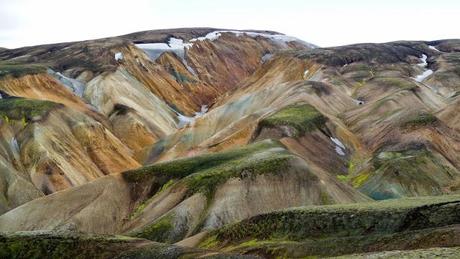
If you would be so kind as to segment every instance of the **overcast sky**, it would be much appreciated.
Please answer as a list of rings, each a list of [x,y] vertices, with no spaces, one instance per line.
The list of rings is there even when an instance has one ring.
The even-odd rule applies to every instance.
[[[363,42],[382,42],[398,40],[430,40],[446,38],[460,38],[460,0],[380,0],[247,0],[73,0],[0,0],[0,47],[12,48],[29,45],[90,39],[124,34],[143,30],[186,27],[211,27],[235,29],[257,29],[274,30],[297,37],[320,46],[332,46]]]

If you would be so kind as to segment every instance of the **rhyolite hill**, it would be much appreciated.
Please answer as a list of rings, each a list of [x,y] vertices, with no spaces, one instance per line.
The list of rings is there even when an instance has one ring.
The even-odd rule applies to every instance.
[[[322,48],[295,38],[271,31],[242,31],[207,28],[189,28],[140,32],[111,38],[0,50],[0,258],[250,258],[357,257],[409,258],[460,257],[460,40],[407,41]]]

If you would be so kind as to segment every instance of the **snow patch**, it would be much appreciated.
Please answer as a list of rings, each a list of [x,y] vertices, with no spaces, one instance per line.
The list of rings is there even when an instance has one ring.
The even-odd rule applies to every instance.
[[[429,69],[425,71],[422,74],[418,75],[414,78],[417,82],[421,82],[425,80],[426,78],[432,74],[433,74],[433,70]]]
[[[123,60],[123,54],[120,52],[116,52],[118,53],[115,53],[114,57],[116,61],[120,61]]]
[[[213,31],[215,32],[211,32],[206,35],[202,37],[195,38],[190,40],[190,42],[203,41],[207,40],[211,41],[215,41],[216,40],[221,36],[221,32],[227,32],[225,31]]]
[[[213,31],[204,36],[192,39],[185,43],[183,39],[181,39],[170,37],[167,43],[144,43],[136,44],[137,47],[145,51],[153,62],[165,52],[172,52],[181,58],[183,64],[190,73],[196,76],[196,72],[188,65],[185,56],[186,50],[192,47],[195,42],[200,41],[215,41],[224,33],[233,33],[238,37],[243,35],[255,38],[258,37],[264,37],[276,43],[281,46],[286,47],[288,42],[296,42],[312,48],[316,48],[315,45],[305,42],[297,38],[281,34],[274,34],[254,32],[244,31]],[[273,55],[269,53],[262,57],[262,62],[265,62],[270,59]],[[117,61],[123,59],[122,53],[116,53],[115,58]],[[119,54],[122,56],[117,56]]]
[[[200,111],[201,112],[196,112],[195,115],[195,117],[200,117],[204,115],[208,110],[208,106],[206,105],[202,105]]]
[[[435,47],[435,46],[428,46],[429,48],[438,52],[442,52]]]
[[[426,67],[428,65],[427,60],[427,55],[423,54],[422,53],[422,58],[421,56],[420,60],[422,62],[417,65],[421,67]]]
[[[153,60],[159,57],[163,52],[168,51],[174,52],[183,58],[183,50],[192,47],[194,42],[201,41],[214,41],[220,38],[223,33],[234,33],[237,37],[242,36],[247,36],[255,38],[258,37],[263,37],[280,44],[285,45],[290,42],[297,42],[305,45],[312,48],[316,47],[315,45],[305,42],[295,37],[289,36],[282,34],[274,34],[254,32],[244,31],[213,31],[204,36],[196,38],[189,40],[189,42],[185,42],[181,39],[171,37],[168,43],[148,43],[136,44],[136,46],[144,50],[146,50]]]
[[[10,144],[11,148],[14,152],[19,153],[19,146],[16,138],[14,137],[13,136],[10,142]]]
[[[199,112],[195,112],[195,116],[193,117],[191,117],[183,115],[176,111],[178,118],[179,122],[178,127],[181,128],[182,128],[190,124],[193,124],[196,119],[203,116],[208,110],[208,106],[207,105],[203,105],[202,104],[201,109]]]
[[[181,39],[170,37],[168,43],[154,43],[140,44],[136,44],[136,46],[144,50],[152,60],[156,60],[159,57],[165,52],[172,52],[176,54],[180,58],[182,62],[185,67],[192,75],[197,76],[196,72],[188,64],[185,58],[185,51],[193,45],[193,43],[186,43]]]
[[[316,46],[301,40],[295,37],[289,36],[282,34],[273,34],[256,32],[244,31],[230,31],[232,30],[226,31],[214,31],[207,34],[206,36],[193,39],[189,42],[204,41],[206,40],[213,41],[217,40],[223,33],[233,33],[238,37],[244,35],[255,38],[258,37],[262,37],[266,38],[283,46],[287,46],[286,44],[290,42],[297,42],[302,44],[311,48],[316,48]]]
[[[183,59],[182,60],[183,64],[188,71],[193,75],[196,77],[198,76],[194,69],[188,65],[188,64],[185,58]]]
[[[340,155],[341,156],[345,156],[345,154],[343,150],[338,146],[336,146],[335,149],[336,153]]]
[[[183,43],[185,42],[181,39],[176,38],[172,37],[169,40],[169,45],[172,46],[188,48],[192,46],[194,44],[190,43]]]
[[[331,139],[335,144],[343,149],[347,149],[346,148],[340,140],[336,138],[332,137],[331,138]]]
[[[266,53],[268,54],[263,55],[261,59],[261,62],[264,63],[271,59],[273,56],[274,55],[270,53]]]
[[[336,138],[332,137],[330,137],[331,141],[336,145],[335,148],[336,153],[341,156],[345,156],[345,152],[346,148],[340,140]]]
[[[82,97],[85,89],[85,84],[75,79],[71,78],[65,76],[59,72],[56,72],[50,69],[48,69],[48,74],[49,74],[55,78],[67,88],[71,91],[76,95],[80,97]]]
[[[418,82],[422,82],[424,80],[429,76],[432,74],[433,74],[433,70],[429,69],[426,69],[427,65],[428,65],[427,60],[427,55],[423,54],[422,53],[422,57],[420,59],[421,63],[417,64],[419,66],[425,69],[424,70],[421,74],[420,74],[415,77],[414,80]]]
[[[177,113],[179,122],[178,127],[181,128],[185,127],[185,126],[194,122],[194,118],[193,117],[189,117],[181,114],[179,113]]]
[[[144,50],[149,56],[152,60],[155,60],[165,52],[173,52],[183,60],[185,60],[185,49],[190,47],[194,44],[190,43],[186,43],[181,39],[170,37],[168,43],[150,43],[136,44],[136,46]]]

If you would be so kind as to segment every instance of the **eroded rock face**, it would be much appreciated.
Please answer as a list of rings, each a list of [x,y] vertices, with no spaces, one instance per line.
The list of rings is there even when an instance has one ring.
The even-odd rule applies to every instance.
[[[200,80],[195,70],[182,58],[178,56],[173,52],[163,52],[156,60],[152,60],[143,50],[131,45],[125,48],[120,49],[125,55],[122,65],[138,80],[144,84],[153,94],[163,100],[177,111],[189,116],[194,114],[194,112],[199,111],[201,106],[212,103],[213,99],[223,92],[218,90],[217,85],[210,85]]]
[[[132,157],[131,151],[102,124],[83,113],[62,107],[58,107],[50,110],[38,120],[24,121],[19,131],[13,138],[14,143],[7,152],[17,152],[16,156],[6,158],[16,165],[16,170],[22,171],[24,176],[43,193],[48,194],[74,186],[81,185],[104,175],[120,172],[140,166]],[[11,117],[8,124],[16,124]]]
[[[63,104],[75,110],[89,112],[89,108],[79,97],[75,95],[59,82],[49,75],[42,73],[40,74],[32,75],[28,75],[18,78],[9,78],[2,80],[0,90],[11,96],[22,97],[32,99],[45,100]]]

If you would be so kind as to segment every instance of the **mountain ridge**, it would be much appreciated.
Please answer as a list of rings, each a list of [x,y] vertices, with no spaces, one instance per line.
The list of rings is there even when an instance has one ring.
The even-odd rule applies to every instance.
[[[458,118],[460,70],[460,40],[403,41],[320,48],[276,32],[219,30],[208,28],[185,28],[179,29],[141,32],[104,39],[22,48],[0,52],[0,158],[2,165],[0,179],[0,232],[46,231],[60,239],[59,233],[70,233],[78,245],[89,234],[132,236],[156,242],[200,247],[206,256],[213,251],[266,258],[312,256],[335,256],[394,250],[432,249],[443,246],[458,248],[458,193],[460,189],[460,122]],[[300,239],[295,235],[309,232],[303,210],[316,212],[320,218],[324,210],[334,222],[319,221],[318,230],[343,228],[338,237],[324,231],[324,240],[316,236]],[[380,217],[388,215],[387,229],[369,223],[370,214]],[[39,235],[29,232],[24,235],[41,246]],[[411,235],[421,235],[424,239],[418,243],[409,243]],[[0,253],[14,254],[9,245],[0,247]],[[355,233],[349,229],[361,222],[363,231]],[[384,246],[393,237],[401,243]],[[4,236],[9,244],[19,238]],[[272,226],[273,233],[263,232],[266,226]],[[320,253],[315,244],[331,253]],[[284,216],[301,207],[293,217]],[[330,247],[336,240],[344,247]],[[104,237],[98,241],[104,244],[111,237]],[[146,252],[155,251],[152,245]]]

